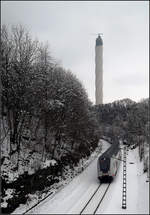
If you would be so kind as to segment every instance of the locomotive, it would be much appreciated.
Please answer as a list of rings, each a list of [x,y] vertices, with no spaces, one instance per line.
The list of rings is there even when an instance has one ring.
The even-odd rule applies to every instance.
[[[114,142],[116,143],[112,143],[112,144],[103,154],[99,156],[97,163],[97,170],[98,178],[101,182],[104,178],[108,178],[112,180],[116,175],[117,173],[118,168],[120,163],[121,157],[121,151],[119,147],[119,142]]]

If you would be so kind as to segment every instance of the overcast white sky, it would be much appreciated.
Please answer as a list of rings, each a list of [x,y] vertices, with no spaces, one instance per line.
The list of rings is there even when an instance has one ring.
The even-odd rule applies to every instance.
[[[61,61],[61,65],[66,69],[70,69],[78,78],[83,84],[88,94],[91,101],[95,104],[95,43],[96,35],[92,35],[90,34],[102,32],[103,34],[103,58],[104,62],[103,66],[104,74],[104,103],[106,103],[125,98],[129,98],[135,101],[139,101],[140,99],[149,97],[149,20],[149,8],[148,1],[64,1],[1,1],[1,23],[11,26],[13,24],[22,24],[26,26],[33,36],[44,42],[48,41],[50,45],[50,50],[52,54],[57,60]]]

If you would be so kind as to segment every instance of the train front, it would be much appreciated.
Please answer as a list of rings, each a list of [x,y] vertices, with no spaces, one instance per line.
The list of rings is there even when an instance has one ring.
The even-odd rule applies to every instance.
[[[98,179],[100,180],[104,178],[105,177],[109,177],[110,165],[110,158],[105,156],[101,156],[101,158],[100,156],[97,163],[98,175]]]

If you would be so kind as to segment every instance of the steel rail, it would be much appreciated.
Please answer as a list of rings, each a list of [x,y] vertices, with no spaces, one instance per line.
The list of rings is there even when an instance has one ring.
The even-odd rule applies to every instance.
[[[83,212],[87,207],[97,192],[101,186],[103,184],[99,184],[99,185],[92,195],[83,208],[80,213],[81,215]],[[110,183],[109,183],[105,191],[98,204],[96,208],[97,209],[95,209],[93,214],[95,214],[99,207],[101,203],[104,198],[104,196],[105,196],[108,189],[110,185]]]
[[[95,214],[103,200],[107,192],[110,185],[110,182],[106,189],[103,195],[96,208],[93,214]]]
[[[86,204],[81,211],[80,214],[82,214],[82,213],[90,202],[93,198],[96,193],[102,184],[99,184],[99,185],[94,192]]]

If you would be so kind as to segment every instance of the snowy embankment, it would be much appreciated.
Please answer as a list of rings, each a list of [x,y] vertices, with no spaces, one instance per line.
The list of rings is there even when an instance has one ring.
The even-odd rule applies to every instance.
[[[93,179],[96,180],[96,186],[97,184],[97,174],[95,164],[94,165],[92,175],[88,169],[93,165],[92,161],[96,159],[98,155],[106,150],[110,145],[109,143],[104,140],[100,140],[98,146],[88,159],[82,159],[79,163],[77,167],[74,167],[74,172],[70,172],[71,170],[67,172],[66,171],[66,175],[67,179],[62,179],[57,183],[53,185],[52,186],[48,193],[43,193],[43,194],[39,199],[38,195],[30,195],[30,200],[24,206],[23,204],[18,207],[12,214],[21,214],[25,212],[30,208],[33,206],[42,199],[51,194],[50,196],[40,203],[40,205],[33,209],[29,211],[29,214],[34,213],[32,214],[44,213],[64,213],[69,209],[67,208],[71,206],[68,203],[68,197],[69,198],[74,200],[73,201],[73,205],[71,204],[72,208],[77,201],[80,196],[81,193],[77,191],[79,191],[83,192],[82,195],[84,194],[88,187],[89,188],[92,183]],[[75,191],[79,193],[79,196],[75,196],[77,197],[77,199],[73,197],[73,198],[70,197],[72,189],[73,191],[75,187],[79,189]],[[51,203],[54,201],[54,206],[51,204],[53,208],[53,210],[49,209],[49,202],[51,199]],[[44,208],[47,208],[47,212],[45,211],[46,209],[42,209],[42,208],[37,211],[41,206],[42,204]],[[60,195],[63,197],[59,197],[58,201],[57,202],[57,197]],[[58,202],[62,204],[58,208]],[[45,205],[48,201],[48,206],[46,205],[45,207]],[[89,171],[89,175],[88,176],[86,175]],[[63,196],[67,196],[68,195],[67,199]],[[82,172],[83,168],[84,169],[86,170]],[[87,176],[88,177],[89,180],[87,180]],[[55,203],[54,199],[56,199]],[[74,179],[72,178],[75,177]],[[56,206],[55,205],[56,202]]]

